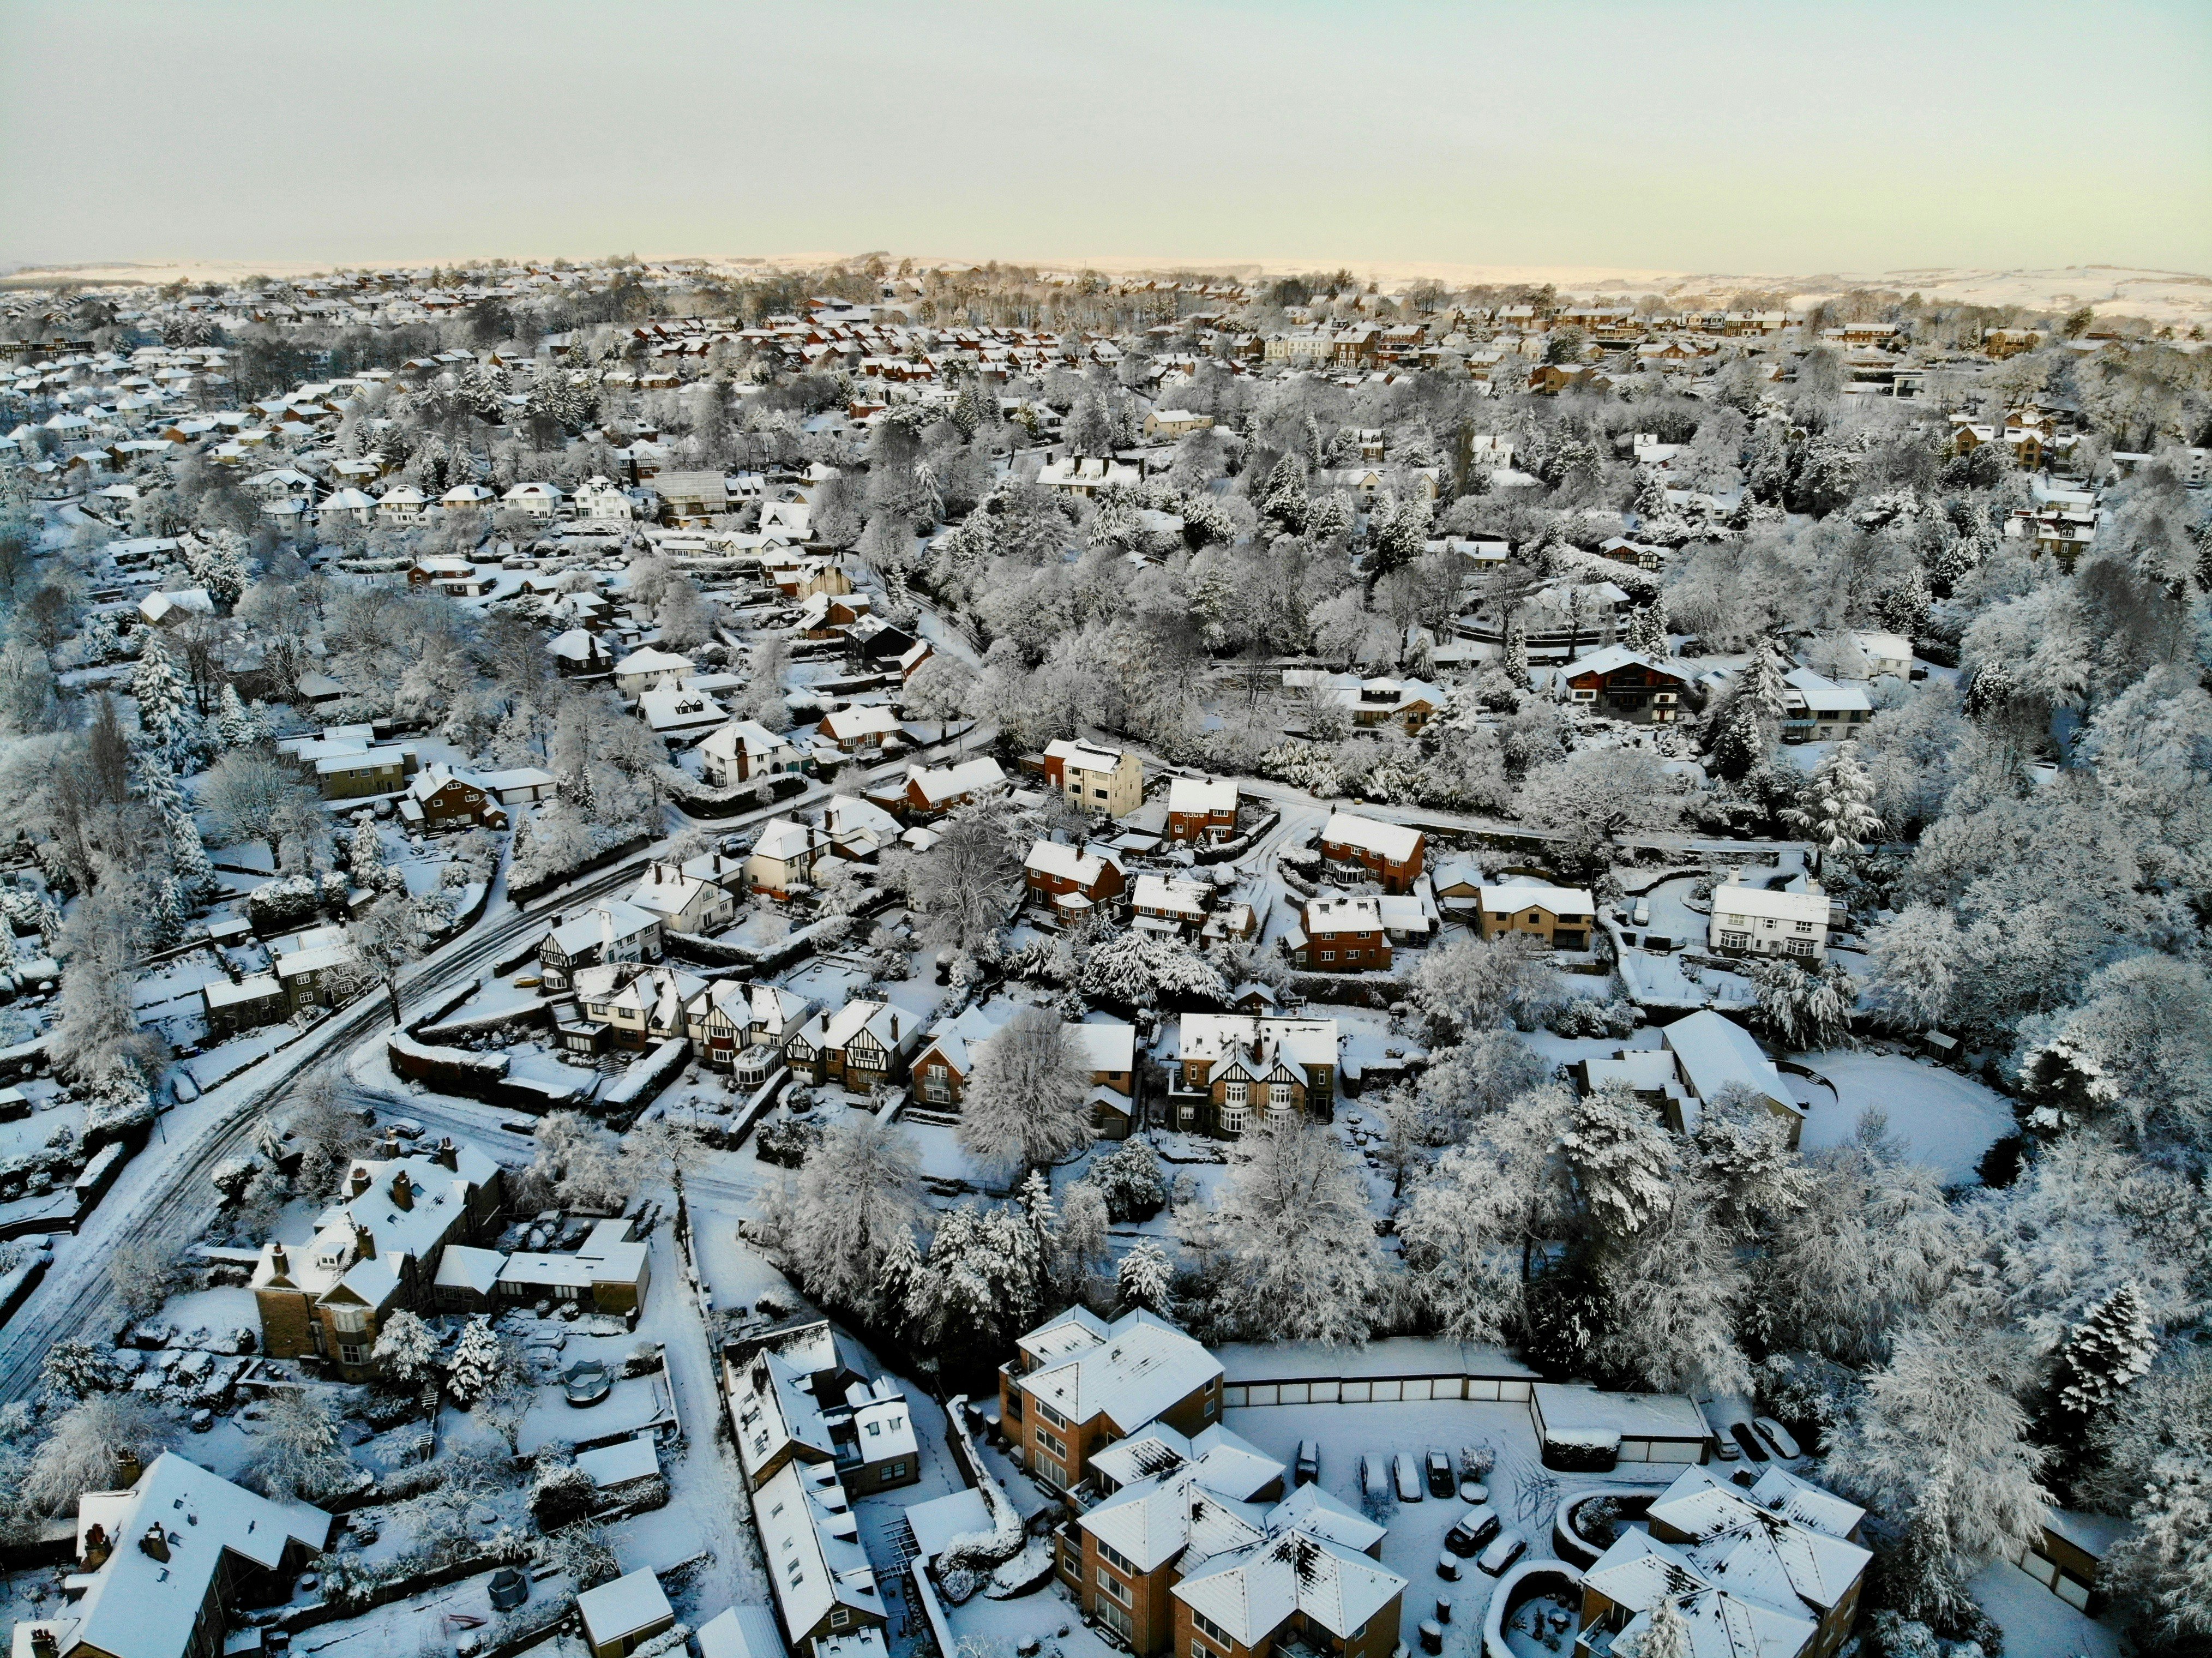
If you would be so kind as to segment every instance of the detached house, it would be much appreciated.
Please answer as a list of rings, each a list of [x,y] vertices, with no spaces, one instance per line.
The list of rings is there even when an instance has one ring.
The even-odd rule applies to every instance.
[[[1873,715],[1870,697],[1864,689],[1838,684],[1808,668],[1792,669],[1784,676],[1786,687],[1782,726],[1783,740],[1791,742],[1857,740]]]
[[[1571,662],[1561,672],[1569,701],[1617,719],[1644,724],[1670,724],[1679,721],[1690,687],[1691,675],[1676,665],[1618,646],[1607,646]]]
[[[712,787],[728,788],[758,777],[800,771],[804,758],[794,744],[753,720],[730,721],[697,744],[703,778]]]
[[[323,1212],[307,1243],[290,1246],[273,1240],[263,1246],[251,1280],[262,1325],[262,1351],[273,1357],[319,1357],[344,1382],[364,1382],[374,1376],[371,1355],[384,1320],[395,1310],[428,1311],[434,1306],[434,1278],[446,1246],[473,1243],[494,1231],[504,1205],[503,1173],[488,1157],[447,1139],[432,1153],[352,1161],[341,1199]]]
[[[1239,1015],[1185,1014],[1181,1020],[1170,1062],[1168,1114],[1173,1128],[1231,1138],[1248,1131],[1263,1112],[1270,1119],[1304,1114],[1322,1121],[1332,1120],[1339,1059],[1339,1029],[1334,1019],[1296,1019]]]
[[[694,877],[680,866],[655,861],[628,897],[630,905],[660,920],[665,932],[708,937],[731,924],[736,914],[736,898],[729,890],[716,882]]]
[[[865,1093],[876,1085],[898,1081],[905,1076],[908,1059],[922,1037],[919,1023],[903,1010],[888,1002],[855,999],[833,1016],[817,1016],[793,1036],[785,1051],[793,1071],[808,1074],[817,1085],[836,1083],[854,1092]]]
[[[1163,1318],[1139,1309],[1109,1323],[1078,1306],[1018,1339],[1017,1356],[999,1370],[1000,1420],[1013,1460],[1050,1486],[1070,1491],[1083,1484],[1093,1455],[1157,1421],[1193,1435],[1219,1422],[1223,1367],[1202,1345]]]
[[[893,710],[883,705],[854,705],[824,714],[817,729],[842,751],[848,754],[877,750],[901,735],[901,724]]]
[[[985,756],[942,767],[909,766],[901,793],[900,806],[911,822],[930,819],[1005,788],[1007,778],[996,760]]]
[[[663,950],[662,919],[623,901],[610,899],[554,927],[539,947],[540,972],[545,988],[554,992],[567,989],[576,969],[588,965],[658,960]]]
[[[1234,836],[1239,802],[1238,785],[1234,781],[1176,777],[1170,781],[1168,805],[1167,838],[1172,841],[1208,844]]]
[[[1480,890],[1479,928],[1483,938],[1497,938],[1513,932],[1534,935],[1555,949],[1575,951],[1588,950],[1595,921],[1595,902],[1589,890],[1532,884],[1483,885]]]
[[[787,897],[793,890],[811,884],[817,860],[830,850],[832,841],[829,832],[779,817],[764,825],[746,865],[746,879],[753,890],[781,899]]]
[[[476,774],[454,771],[435,762],[415,774],[398,807],[403,823],[434,830],[475,825],[499,830],[507,827],[507,812],[486,780]]]
[[[1127,881],[1117,853],[1109,848],[1071,846],[1059,841],[1038,841],[1025,858],[1024,870],[1026,891],[1030,901],[1049,908],[1064,924],[1073,924],[1095,908],[1123,893]]]
[[[792,1461],[832,1469],[848,1490],[862,1496],[915,1482],[921,1476],[919,1446],[910,1408],[896,1379],[876,1372],[860,1351],[840,1337],[827,1320],[817,1320],[725,1348],[723,1357],[725,1387],[732,1431],[749,1489],[756,1492]]]
[[[1330,817],[1321,832],[1320,843],[1327,878],[1340,886],[1372,880],[1380,884],[1387,893],[1407,893],[1422,873],[1426,839],[1420,830],[1338,811]]]
[[[1124,816],[1141,805],[1145,788],[1142,760],[1129,751],[1076,739],[1060,739],[1051,744],[1043,750],[1042,768],[1048,783],[1072,805],[1113,817]]]
[[[1326,972],[1354,972],[1389,969],[1392,962],[1392,945],[1378,897],[1345,896],[1310,899],[1305,904],[1301,925],[1285,937],[1284,945],[1296,966]]]
[[[1713,890],[1709,926],[1709,947],[1717,953],[1734,956],[1782,955],[1816,962],[1825,959],[1832,912],[1832,902],[1818,882],[1807,881],[1802,890],[1759,889],[1742,884],[1741,870],[1731,870],[1729,883]]]

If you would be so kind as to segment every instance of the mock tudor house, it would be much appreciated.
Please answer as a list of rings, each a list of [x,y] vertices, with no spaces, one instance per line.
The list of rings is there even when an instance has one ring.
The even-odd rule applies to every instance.
[[[264,1243],[250,1282],[260,1315],[263,1352],[272,1357],[320,1358],[338,1378],[352,1383],[373,1379],[372,1353],[384,1320],[396,1310],[428,1311],[434,1309],[434,1279],[447,1245],[475,1243],[495,1231],[504,1203],[503,1174],[492,1159],[446,1139],[432,1152],[352,1160],[340,1198],[320,1214],[310,1241],[301,1244]]]
[[[1613,718],[1640,724],[1671,724],[1680,720],[1690,688],[1691,675],[1677,665],[1615,645],[1603,647],[1571,663],[1559,671],[1570,701]]]
[[[1078,739],[1061,739],[1050,744],[1043,751],[1042,768],[1048,784],[1070,804],[1087,811],[1117,818],[1136,810],[1142,802],[1144,789],[1143,764],[1135,753]]]
[[[507,812],[485,779],[434,762],[416,772],[398,806],[402,821],[412,826],[437,829],[477,825],[498,830],[507,826]]]
[[[1380,884],[1387,893],[1407,893],[1422,873],[1426,838],[1419,830],[1340,811],[1331,815],[1321,832],[1320,843],[1327,878],[1341,886],[1371,881]]]
[[[1477,919],[1481,937],[1492,939],[1514,932],[1535,936],[1558,950],[1574,951],[1588,950],[1595,921],[1595,903],[1589,890],[1529,884],[1481,886]]]
[[[888,1002],[855,999],[833,1015],[817,1016],[794,1035],[784,1049],[790,1068],[810,1078],[816,1085],[835,1083],[860,1094],[878,1084],[899,1081],[905,1076],[909,1058],[922,1039],[921,1027],[909,1013]]]
[[[1850,1637],[1871,1553],[1860,1541],[1864,1510],[1770,1462],[1753,1479],[1748,1470],[1728,1479],[1707,1466],[1689,1466],[1650,1505],[1645,1528],[1626,1528],[1582,1577],[1576,1655],[1590,1658],[1639,1647],[1658,1602],[1671,1598],[1688,1631],[1693,1653],[1756,1653],[1763,1658],[1829,1658]]]
[[[1157,1421],[1189,1435],[1218,1424],[1223,1367],[1205,1347],[1164,1319],[1139,1308],[1109,1322],[1078,1305],[1018,1339],[1017,1355],[999,1370],[1000,1422],[1014,1461],[1051,1487],[1071,1492],[1084,1484],[1091,1456]]]
[[[1301,1114],[1322,1121],[1332,1120],[1339,1060],[1339,1033],[1336,1020],[1192,1013],[1182,1016],[1170,1065],[1169,1124],[1173,1128],[1233,1139],[1263,1121]]]
[[[1167,838],[1172,841],[1206,844],[1232,837],[1235,832],[1239,801],[1238,785],[1232,780],[1218,780],[1177,777],[1170,781],[1168,805]]]
[[[539,947],[540,974],[546,990],[566,990],[577,969],[588,965],[658,960],[662,953],[664,928],[661,918],[620,900],[607,900],[553,927]]]
[[[994,1009],[972,1005],[936,1023],[925,1035],[910,1064],[916,1099],[922,1109],[956,1113],[963,1108],[965,1090],[982,1052],[1015,1009],[1001,1002]],[[1135,1086],[1134,1029],[1124,1023],[1088,1019],[1064,1025],[1092,1088],[1089,1102],[1094,1127],[1103,1138],[1126,1138],[1133,1118]]]
[[[1381,900],[1374,896],[1339,896],[1307,900],[1300,924],[1284,937],[1284,946],[1296,966],[1322,972],[1356,972],[1390,968],[1393,945],[1385,927]]]

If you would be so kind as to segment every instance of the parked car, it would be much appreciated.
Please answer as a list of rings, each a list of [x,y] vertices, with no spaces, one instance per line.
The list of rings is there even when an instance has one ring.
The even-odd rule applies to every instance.
[[[1786,1459],[1796,1459],[1802,1455],[1801,1448],[1789,1430],[1779,1422],[1769,1417],[1754,1418],[1754,1425],[1760,1435],[1777,1455]]]
[[[1640,928],[1649,926],[1650,920],[1650,905],[1648,897],[1640,897],[1636,900],[1632,914],[1632,924]]]
[[[1311,1439],[1304,1439],[1299,1442],[1294,1471],[1294,1485],[1301,1486],[1317,1481],[1320,1464],[1320,1453],[1318,1441]]]
[[[1472,1558],[1502,1529],[1502,1520],[1494,1509],[1485,1503],[1469,1509],[1445,1536],[1444,1546],[1455,1554]]]
[[[1359,1460],[1359,1488],[1362,1495],[1373,1495],[1388,1490],[1389,1484],[1381,1457],[1372,1454],[1363,1454]]]
[[[1728,1433],[1752,1461],[1764,1462],[1769,1459],[1769,1454],[1748,1424],[1739,1421],[1729,1424]]]
[[[1500,1576],[1512,1565],[1528,1548],[1527,1540],[1516,1530],[1508,1527],[1500,1531],[1477,1558],[1476,1564],[1482,1571],[1492,1576]]]
[[[1429,1495],[1441,1498],[1449,1498],[1455,1494],[1455,1482],[1453,1461],[1449,1454],[1439,1448],[1431,1448],[1426,1455],[1426,1468]]]
[[[1741,1454],[1735,1442],[1726,1432],[1720,1432],[1714,1435],[1713,1446],[1715,1454],[1718,1460],[1724,1462],[1733,1462],[1741,1460]]]
[[[1393,1471],[1397,1497],[1401,1503],[1417,1503],[1423,1500],[1424,1495],[1418,1467],[1413,1455],[1408,1452],[1399,1452],[1393,1458]]]

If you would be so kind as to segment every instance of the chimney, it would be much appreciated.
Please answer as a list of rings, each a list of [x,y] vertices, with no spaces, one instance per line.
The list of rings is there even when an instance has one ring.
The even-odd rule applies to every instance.
[[[54,1632],[48,1625],[38,1625],[33,1627],[30,1643],[33,1658],[57,1658],[58,1646]]]
[[[411,1210],[413,1199],[412,1183],[407,1173],[403,1169],[394,1174],[390,1187],[390,1194],[394,1204],[404,1212]]]
[[[116,1458],[117,1468],[116,1476],[118,1490],[135,1487],[143,1473],[143,1461],[135,1450],[125,1449],[118,1452]]]
[[[374,1260],[377,1253],[373,1232],[368,1227],[356,1224],[355,1230],[355,1242],[357,1256],[364,1260]]]
[[[95,1570],[103,1564],[111,1552],[111,1545],[104,1527],[95,1521],[88,1527],[83,1541],[82,1563],[88,1569]]]
[[[450,1136],[442,1137],[434,1155],[434,1160],[441,1165],[451,1170],[458,1170],[458,1155],[455,1143]]]
[[[383,1157],[388,1159],[396,1159],[402,1156],[403,1149],[401,1139],[396,1129],[387,1129],[382,1138],[380,1147]]]
[[[349,1185],[349,1194],[357,1197],[367,1192],[372,1183],[372,1177],[364,1167],[357,1166],[352,1170]]]
[[[166,1563],[171,1558],[167,1538],[158,1523],[149,1527],[139,1540],[139,1547],[143,1552],[157,1561]]]
[[[271,1243],[270,1258],[272,1272],[277,1278],[289,1277],[289,1261],[288,1252],[281,1243]]]

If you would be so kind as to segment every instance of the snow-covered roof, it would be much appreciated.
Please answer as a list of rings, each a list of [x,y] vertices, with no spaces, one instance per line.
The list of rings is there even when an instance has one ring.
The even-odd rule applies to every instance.
[[[330,1515],[306,1504],[278,1503],[250,1492],[169,1452],[156,1459],[129,1495],[128,1507],[112,1508],[111,1553],[78,1605],[74,1629],[58,1643],[64,1656],[82,1647],[116,1658],[182,1658],[191,1648],[208,1594],[226,1551],[269,1570],[279,1566],[290,1543],[319,1552],[329,1540]],[[141,1543],[157,1525],[163,1534],[162,1558],[146,1552]],[[115,1493],[90,1493],[87,1498],[107,1497],[112,1502]]]
[[[1595,915],[1595,906],[1589,890],[1533,884],[1485,884],[1480,888],[1480,902],[1485,911],[1509,914],[1525,909],[1540,909],[1556,917]]]
[[[786,1649],[771,1610],[764,1604],[742,1602],[727,1608],[699,1627],[696,1634],[701,1658],[785,1658]]]
[[[1705,1008],[1663,1028],[1662,1041],[1675,1054],[1686,1081],[1698,1102],[1710,1101],[1730,1084],[1739,1084],[1791,1110],[1802,1112],[1791,1093],[1784,1086],[1778,1072],[1747,1032],[1717,1011]],[[1684,1132],[1695,1133],[1702,1114],[1685,1107]]]
[[[617,943],[641,935],[659,925],[659,918],[622,900],[611,898],[553,929],[549,939],[570,958],[601,944],[611,938]]]
[[[1204,916],[1204,898],[1212,889],[1200,883],[1146,872],[1138,877],[1133,897],[1134,908],[1146,912],[1164,911],[1173,914],[1195,919]]]
[[[1337,895],[1309,899],[1304,908],[1304,926],[1309,932],[1379,932],[1382,926],[1382,908],[1374,897]]]
[[[635,1435],[614,1443],[577,1454],[574,1465],[590,1477],[597,1488],[605,1490],[659,1474],[660,1467],[653,1440],[648,1435]]]
[[[1182,1061],[1214,1060],[1263,1043],[1271,1043],[1282,1054],[1304,1066],[1334,1066],[1338,1063],[1339,1030],[1335,1019],[1298,1019],[1234,1014],[1188,1013],[1179,1022],[1175,1058]]]
[[[1324,844],[1349,845],[1376,853],[1393,863],[1407,862],[1422,846],[1422,831],[1403,825],[1387,823],[1340,811],[1332,814],[1323,827],[1320,838]]]
[[[1406,1589],[1409,1582],[1358,1552],[1295,1528],[1278,1537],[1206,1562],[1172,1587],[1174,1595],[1224,1629],[1240,1646],[1259,1646],[1297,1612],[1341,1638],[1349,1637]]]
[[[1073,1309],[1022,1339],[1022,1348],[1043,1361],[1018,1381],[1022,1389],[1079,1424],[1103,1415],[1125,1433],[1142,1425],[1222,1374],[1220,1365],[1201,1345],[1166,1321],[1139,1309],[1103,1327],[1091,1315]]]
[[[1711,896],[1711,911],[1716,917],[1738,916],[1814,921],[1825,929],[1830,913],[1830,900],[1824,892],[1808,892],[1751,887],[1733,883],[1716,889]]]
[[[779,817],[769,820],[753,845],[753,857],[784,861],[799,859],[828,844],[829,836],[823,831],[787,818]]]
[[[1109,863],[1119,869],[1119,859],[1106,848],[1088,846],[1079,847],[1062,842],[1043,840],[1035,842],[1024,860],[1025,869],[1055,878],[1067,879],[1086,889],[1098,880]]]
[[[1755,1501],[1751,1494],[1698,1465],[1686,1470],[1651,1506],[1650,1515],[1687,1541],[1680,1542],[1723,1588],[1788,1608],[1793,1598],[1823,1612],[1836,1606],[1858,1581],[1872,1558],[1870,1551],[1825,1531],[1799,1524],[1785,1512]]]
[[[952,800],[1003,786],[1006,776],[996,760],[984,756],[944,767],[930,768],[910,766],[906,775],[908,786],[918,789],[926,803],[932,804]]]
[[[498,1251],[465,1245],[449,1244],[441,1253],[434,1283],[439,1288],[463,1288],[488,1297],[492,1293],[506,1260]]]
[[[1167,806],[1171,814],[1202,815],[1237,810],[1239,787],[1234,780],[1219,780],[1179,777],[1171,780]]]
[[[1540,1382],[1532,1385],[1533,1400],[1547,1437],[1557,1438],[1581,1434],[1606,1434],[1630,1439],[1703,1440],[1710,1437],[1710,1430],[1696,1402],[1683,1395],[1602,1391],[1585,1386]]]
[[[896,714],[886,706],[854,704],[824,715],[821,726],[836,741],[853,741],[870,735],[879,736],[896,734],[901,727]]]
[[[1047,745],[1043,752],[1048,757],[1060,759],[1067,768],[1110,773],[1117,769],[1126,756],[1123,750],[1078,739],[1058,739]]]
[[[730,721],[706,737],[697,745],[701,752],[721,759],[735,759],[740,751],[756,755],[769,754],[793,747],[788,739],[774,732],[756,720],[743,720]]]
[[[1083,1054],[1085,1067],[1091,1072],[1128,1072],[1133,1069],[1134,1028],[1124,1023],[1104,1021],[1082,1021],[1067,1025],[1072,1042]]]
[[[801,1633],[812,1631],[834,1606],[842,1604],[881,1619],[884,1608],[846,1494],[831,1469],[793,1460],[763,1483],[753,1499],[755,1523],[786,1628]]]
[[[674,1612],[653,1571],[642,1568],[577,1595],[576,1604],[584,1623],[587,1642],[594,1649],[674,1622]]]

